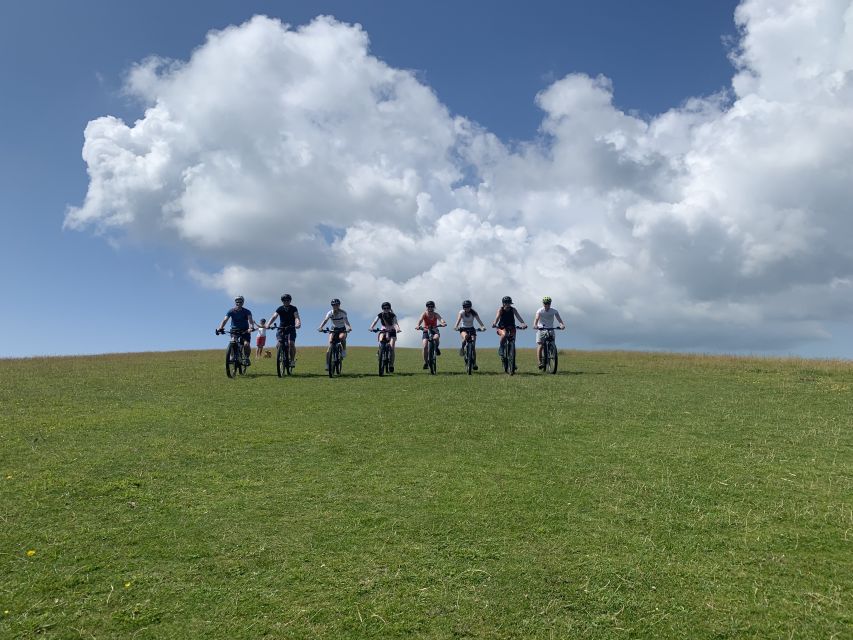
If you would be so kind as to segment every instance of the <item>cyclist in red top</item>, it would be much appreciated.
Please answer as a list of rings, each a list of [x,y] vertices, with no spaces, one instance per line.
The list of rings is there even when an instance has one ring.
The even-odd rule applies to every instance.
[[[439,348],[440,335],[437,327],[446,327],[447,323],[443,319],[435,310],[435,303],[431,300],[426,302],[426,310],[422,315],[416,328],[423,331],[423,358],[424,360],[423,369],[428,369],[428,342],[430,338],[430,332],[434,335],[433,339],[436,346],[436,355],[442,355]]]

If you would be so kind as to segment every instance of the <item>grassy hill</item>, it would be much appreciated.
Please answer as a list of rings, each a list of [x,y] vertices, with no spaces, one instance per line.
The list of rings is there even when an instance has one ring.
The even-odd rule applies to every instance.
[[[324,377],[320,349],[303,349],[295,378],[277,379],[272,360],[256,361],[244,379],[226,379],[220,351],[0,360],[0,637],[5,638],[465,638],[813,638],[850,637],[853,522],[853,363],[620,353],[562,352],[560,375],[535,374],[532,351],[519,352],[521,372],[513,378],[500,374],[494,350],[482,353],[480,374],[463,376],[461,359],[447,348],[434,378],[421,370],[417,351],[400,351],[395,376],[378,378],[373,349],[353,348],[340,380]]]

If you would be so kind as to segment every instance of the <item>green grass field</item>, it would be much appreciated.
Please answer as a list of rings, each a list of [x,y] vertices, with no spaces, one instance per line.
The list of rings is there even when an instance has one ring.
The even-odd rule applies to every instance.
[[[255,361],[245,378],[228,380],[220,351],[0,360],[0,638],[804,638],[853,638],[853,510],[853,363],[624,353],[562,352],[560,375],[535,373],[532,351],[520,351],[520,376],[501,375],[494,349],[482,352],[479,375],[463,376],[461,359],[447,347],[434,378],[421,370],[418,352],[401,350],[394,377],[376,377],[374,349],[353,349],[345,362],[344,378],[330,380],[323,374],[319,349],[303,349],[295,378],[279,380],[272,360]]]

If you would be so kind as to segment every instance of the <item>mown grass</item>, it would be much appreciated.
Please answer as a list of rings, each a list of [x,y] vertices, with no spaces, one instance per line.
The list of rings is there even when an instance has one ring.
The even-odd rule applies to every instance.
[[[494,351],[483,352],[479,375],[461,376],[461,360],[448,348],[440,360],[440,376],[421,371],[417,352],[400,350],[396,375],[383,380],[374,375],[374,351],[351,348],[341,380],[324,377],[319,350],[303,349],[295,378],[278,380],[272,360],[256,361],[244,379],[226,380],[220,351],[0,360],[0,638],[94,638],[571,638],[850,638],[853,522],[851,407],[853,363],[622,353],[563,352],[559,376],[534,375],[533,352],[520,352],[521,376],[499,375]]]

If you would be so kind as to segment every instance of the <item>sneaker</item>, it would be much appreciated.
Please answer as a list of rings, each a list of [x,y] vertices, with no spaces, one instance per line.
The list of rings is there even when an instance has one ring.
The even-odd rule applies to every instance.
[[[389,371],[390,373],[394,373],[394,368],[393,366],[389,366]]]
[[[459,351],[459,355],[460,357],[464,357],[464,348],[460,348]]]
[[[425,370],[429,368],[427,363],[426,362],[424,363],[422,368]]]
[[[250,360],[248,359],[247,359],[243,362],[243,366],[245,367],[249,367],[251,364]]]
[[[472,366],[472,369],[476,371],[477,369],[478,371],[478,367],[476,364]]]
[[[345,349],[343,350],[342,351],[342,357],[346,357],[347,353]]]
[[[513,366],[513,372],[515,372],[519,369],[518,368],[517,366]]]
[[[504,358],[504,351],[502,347],[499,347],[498,352],[499,357],[502,359]]]
[[[538,367],[539,370],[544,370],[545,366],[544,364],[539,364]]]
[[[436,355],[439,356],[441,355],[441,350],[438,348],[436,348]]]

